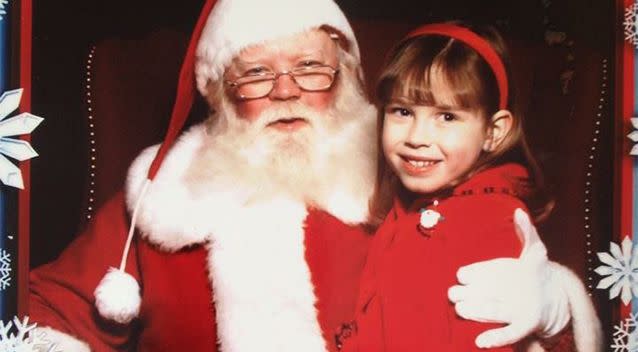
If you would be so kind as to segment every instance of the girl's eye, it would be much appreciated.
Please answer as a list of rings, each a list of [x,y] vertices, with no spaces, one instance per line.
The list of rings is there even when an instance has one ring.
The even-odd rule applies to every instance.
[[[457,116],[455,114],[447,112],[444,112],[440,114],[440,118],[447,122],[449,122],[457,120]]]
[[[402,107],[390,107],[389,112],[393,115],[404,117],[410,116],[411,115],[411,111],[409,109]]]

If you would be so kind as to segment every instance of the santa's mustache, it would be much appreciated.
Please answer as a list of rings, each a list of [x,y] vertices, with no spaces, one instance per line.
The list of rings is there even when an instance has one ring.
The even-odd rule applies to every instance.
[[[253,123],[257,123],[259,128],[264,128],[276,122],[283,122],[295,120],[302,120],[312,126],[317,126],[321,119],[325,119],[326,112],[320,113],[314,109],[307,106],[307,105],[297,102],[285,102],[265,109]]]

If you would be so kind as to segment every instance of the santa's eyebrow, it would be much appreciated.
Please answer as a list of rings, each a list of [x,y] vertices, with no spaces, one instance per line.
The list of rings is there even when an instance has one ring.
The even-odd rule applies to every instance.
[[[325,56],[325,52],[322,50],[306,50],[308,51],[303,51],[298,54],[297,56],[298,58],[305,57],[313,56],[318,57],[323,57]]]
[[[258,64],[260,64],[260,60],[259,59],[253,60],[247,60],[239,59],[239,58],[234,62],[238,65],[236,66],[248,66]]]

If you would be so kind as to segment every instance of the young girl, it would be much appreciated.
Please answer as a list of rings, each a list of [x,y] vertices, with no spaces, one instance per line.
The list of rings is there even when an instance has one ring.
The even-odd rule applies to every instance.
[[[516,208],[530,209],[537,219],[548,212],[551,204],[539,195],[540,178],[536,164],[528,151],[522,130],[521,116],[516,111],[503,40],[493,29],[471,30],[458,24],[437,24],[419,27],[393,51],[379,81],[377,94],[380,101],[381,148],[379,184],[372,209],[383,221],[374,238],[362,279],[355,320],[345,335],[340,336],[344,352],[401,351],[478,351],[474,340],[481,332],[498,326],[464,320],[457,316],[446,291],[456,283],[456,272],[461,266],[498,257],[519,257],[522,246],[512,221]],[[494,350],[511,351],[515,348],[508,346]]]

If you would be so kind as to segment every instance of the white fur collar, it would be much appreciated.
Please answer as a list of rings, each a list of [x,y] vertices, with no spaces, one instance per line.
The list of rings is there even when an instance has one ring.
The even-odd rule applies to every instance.
[[[263,199],[254,199],[252,193],[264,190],[233,185],[233,167],[225,167],[223,151],[216,154],[213,166],[202,157],[204,148],[211,146],[205,142],[209,137],[205,125],[198,125],[183,135],[171,150],[142,201],[137,220],[137,227],[143,237],[166,251],[176,251],[186,246],[204,243],[208,250],[207,266],[213,288],[219,340],[225,352],[257,351],[301,351],[324,352],[326,348],[315,307],[316,301],[310,270],[305,259],[304,228],[307,210],[303,201],[274,193]],[[368,169],[369,176],[342,177],[348,170],[337,172],[329,184],[334,186],[314,205],[326,210],[345,222],[363,222],[367,215],[367,202],[372,189],[373,169]],[[159,147],[155,146],[144,151],[132,165],[127,182],[126,202],[130,212],[133,208],[146,177],[147,170]],[[368,128],[364,131],[354,123],[346,124],[337,136],[337,148],[357,136],[374,144],[374,135],[366,136],[372,129]],[[199,178],[188,169],[198,162],[211,172]],[[353,155],[347,156],[367,161],[372,155]],[[358,171],[357,166],[367,163],[354,163],[353,170]]]
[[[302,351],[325,352],[326,347],[317,318],[316,301],[310,271],[305,259],[304,232],[304,223],[307,213],[303,203],[281,198],[245,206],[241,211],[242,218],[216,224],[211,241],[207,244],[209,276],[213,285],[218,334],[223,352],[262,351],[293,352]]]
[[[227,181],[233,177],[221,177],[225,182],[210,182],[206,180],[188,179],[188,170],[190,165],[197,162],[208,135],[207,127],[203,123],[193,127],[182,135],[169,152],[154,180],[151,184],[141,204],[136,227],[144,238],[166,251],[173,252],[185,247],[206,242],[217,225],[222,226],[229,221],[234,222],[244,218],[243,211],[249,196],[241,187],[235,187]],[[354,167],[351,172],[360,172],[368,174],[346,180],[336,179],[330,191],[316,206],[330,213],[344,222],[354,224],[364,222],[368,214],[368,201],[373,189],[374,175],[374,167],[365,166],[368,170],[358,170]],[[129,170],[126,187],[126,201],[131,213],[146,177],[148,169],[158,149],[157,145],[146,149],[136,159]],[[362,153],[375,153],[374,112],[367,111],[362,114],[362,121],[345,125],[340,134],[339,143],[347,143],[352,139],[369,141],[371,148],[362,148]],[[352,155],[353,158],[370,158],[370,155]]]

